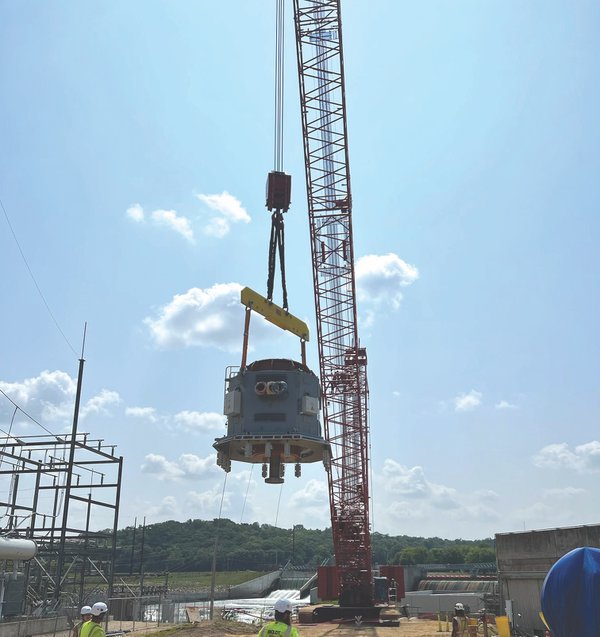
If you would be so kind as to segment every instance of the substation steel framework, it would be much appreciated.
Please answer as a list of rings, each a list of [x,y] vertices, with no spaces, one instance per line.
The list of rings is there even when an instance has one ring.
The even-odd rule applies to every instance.
[[[367,361],[366,350],[360,346],[358,335],[350,186],[340,0],[294,0],[294,12],[310,233],[325,437],[331,443],[332,455],[328,478],[330,506],[335,557],[339,578],[340,606],[372,606],[372,556],[369,513],[368,404]]]
[[[24,537],[36,541],[38,552],[34,559],[26,563],[23,573],[25,590],[22,612],[40,614],[63,607],[71,607],[94,601],[92,595],[109,598],[112,594],[123,458],[115,455],[115,445],[106,444],[100,439],[91,439],[87,433],[33,436],[0,436],[0,499],[0,513],[3,534]],[[91,531],[98,526],[98,519],[106,520],[107,528],[103,531]]]

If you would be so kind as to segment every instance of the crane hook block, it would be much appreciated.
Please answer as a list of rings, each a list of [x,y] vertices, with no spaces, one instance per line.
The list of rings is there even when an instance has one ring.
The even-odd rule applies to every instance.
[[[266,206],[268,210],[279,210],[285,212],[288,210],[291,202],[291,175],[278,171],[271,171],[268,175],[266,191]]]

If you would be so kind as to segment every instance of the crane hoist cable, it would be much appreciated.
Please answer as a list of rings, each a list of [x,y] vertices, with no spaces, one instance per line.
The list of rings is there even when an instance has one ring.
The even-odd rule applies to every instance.
[[[283,169],[283,120],[284,86],[284,0],[276,0],[276,43],[275,50],[274,149],[274,170],[268,174],[266,204],[267,209],[272,212],[271,219],[271,231],[269,244],[267,290],[267,299],[272,302],[276,266],[277,254],[279,254],[279,260],[283,300],[282,306],[287,312],[288,308],[287,290],[285,275],[285,255],[284,222],[283,214],[289,209],[291,194],[291,176],[286,174]]]
[[[274,112],[275,116],[274,127],[274,170],[279,171],[283,171],[283,113],[284,89],[284,0],[276,0],[276,37],[275,70],[275,79]]]

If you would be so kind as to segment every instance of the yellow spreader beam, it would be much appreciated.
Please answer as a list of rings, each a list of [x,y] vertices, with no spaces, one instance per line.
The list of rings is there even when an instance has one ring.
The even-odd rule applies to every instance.
[[[309,329],[306,323],[291,314],[279,306],[247,287],[241,289],[241,303],[252,310],[260,314],[270,322],[284,330],[289,331],[305,341],[309,341]]]

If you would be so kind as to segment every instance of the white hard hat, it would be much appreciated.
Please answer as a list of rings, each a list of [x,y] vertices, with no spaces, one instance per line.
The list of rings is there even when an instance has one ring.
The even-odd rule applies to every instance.
[[[456,603],[454,608],[457,610],[464,611],[464,605],[461,603]]]
[[[94,603],[91,609],[91,614],[95,616],[99,616],[108,611],[108,609],[107,605],[103,602],[96,602],[98,603]]]
[[[291,614],[293,607],[290,601],[286,599],[278,599],[275,603],[274,610],[280,613],[290,612]]]
[[[92,609],[90,606],[86,605],[81,608],[80,613],[82,615],[90,614],[92,613]]]

